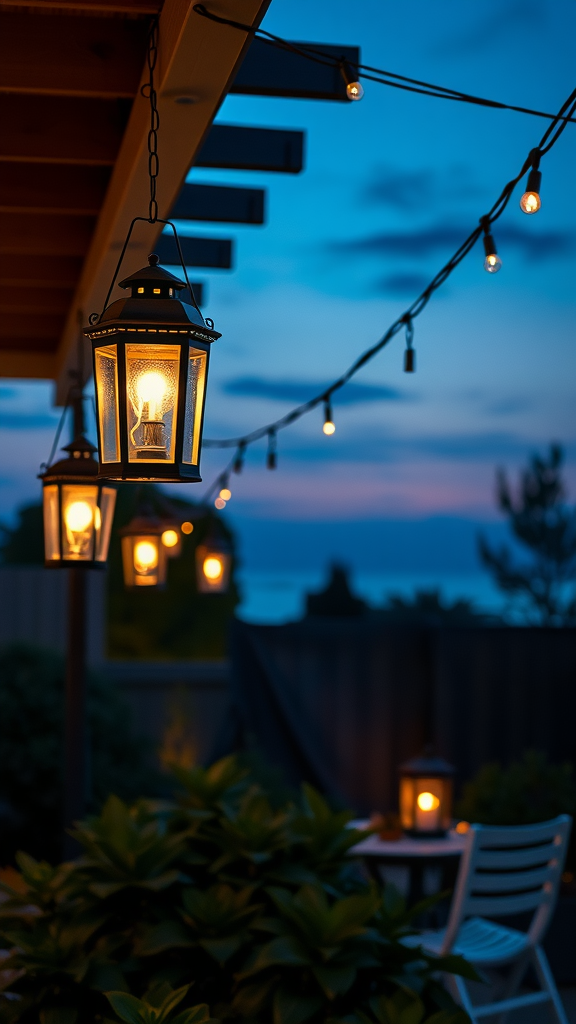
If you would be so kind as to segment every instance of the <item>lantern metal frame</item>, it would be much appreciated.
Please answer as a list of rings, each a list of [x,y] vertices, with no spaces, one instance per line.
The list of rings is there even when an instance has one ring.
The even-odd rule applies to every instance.
[[[150,589],[161,590],[166,586],[168,557],[161,537],[166,525],[157,516],[141,511],[119,533],[121,539],[124,583],[126,588],[132,590]],[[138,543],[152,543],[156,551],[157,557],[156,564],[148,569],[138,571],[135,555]]]
[[[196,579],[198,592],[202,594],[226,594],[229,588],[232,564],[232,548],[222,531],[211,527],[206,537],[196,548]],[[211,581],[204,571],[205,561],[212,556],[221,561],[222,571],[218,579]]]
[[[446,835],[452,824],[453,778],[456,770],[448,762],[426,751],[424,755],[406,762],[400,766],[399,808],[402,827],[405,833],[411,837],[425,839],[440,838]],[[438,800],[438,804],[428,809],[418,807],[418,797],[426,793]]]
[[[200,459],[211,344],[222,335],[213,329],[213,321],[204,319],[193,295],[175,228],[171,221],[157,221],[172,227],[186,283],[159,266],[156,254],[149,256],[149,265],[118,283],[120,287],[133,289],[131,297],[108,302],[135,223],[146,218],[135,218],[131,225],[101,314],[90,316],[91,326],[84,329],[84,335],[91,341],[95,384],[99,463],[99,475],[119,481],[200,482]],[[147,359],[146,347],[156,351],[155,358],[179,359],[174,379],[176,394],[172,411],[170,453],[161,454],[163,418],[138,421],[137,427],[150,427],[149,438],[136,445],[130,421],[129,374],[130,359],[138,359],[136,350],[141,349],[141,359]],[[197,358],[204,363],[202,385],[196,390],[191,361]],[[174,293],[189,288],[192,304],[179,300]],[[145,458],[147,449],[152,457]]]

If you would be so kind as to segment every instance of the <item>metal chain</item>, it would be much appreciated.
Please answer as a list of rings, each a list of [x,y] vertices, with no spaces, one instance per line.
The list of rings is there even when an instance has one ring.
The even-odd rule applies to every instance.
[[[149,218],[150,223],[155,223],[158,218],[158,205],[156,197],[157,187],[157,179],[159,172],[158,143],[159,115],[157,104],[157,95],[154,85],[154,73],[158,56],[158,22],[155,18],[150,31],[147,61],[149,72],[149,81],[142,88],[142,95],[146,96],[147,89],[150,106],[150,128],[148,134],[148,166],[150,185]]]

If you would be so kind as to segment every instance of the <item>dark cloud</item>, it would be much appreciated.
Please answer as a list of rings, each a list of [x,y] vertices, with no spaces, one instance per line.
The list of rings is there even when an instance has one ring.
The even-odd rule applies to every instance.
[[[435,225],[410,231],[380,233],[356,240],[340,240],[327,243],[329,250],[338,254],[361,254],[410,258],[419,258],[433,255],[438,252],[445,253],[460,246],[470,231],[464,225],[442,222]],[[541,261],[569,253],[574,250],[574,241],[570,232],[558,230],[536,231],[530,227],[523,227],[512,224],[496,224],[493,229],[500,253],[508,245],[515,246],[528,258]]]
[[[375,290],[386,295],[402,297],[408,296],[412,297],[422,292],[429,282],[431,276],[418,273],[412,273],[408,272],[404,273],[399,272],[384,277],[375,282]]]
[[[51,415],[47,413],[33,413],[21,412],[15,409],[9,411],[0,409],[0,430],[39,430],[48,428],[55,429],[59,419],[59,415]]]
[[[241,377],[230,380],[222,385],[222,390],[227,394],[278,401],[304,403],[326,388],[326,381],[318,382],[303,382],[284,380],[273,381],[257,377]],[[408,396],[396,388],[379,385],[372,385],[351,382],[339,392],[334,400],[339,404],[346,405],[369,401],[393,401],[404,400]]]
[[[508,396],[489,403],[486,407],[486,412],[493,415],[503,416],[526,412],[532,410],[535,404],[533,400],[525,396]]]
[[[361,201],[367,204],[387,206],[404,211],[422,211],[430,208],[432,204],[444,203],[448,205],[463,200],[469,201],[471,197],[479,194],[480,190],[472,178],[470,169],[463,165],[455,165],[448,166],[442,173],[432,168],[417,171],[405,170],[389,165],[380,165],[373,170],[371,179],[361,194]]]
[[[473,27],[445,35],[440,43],[436,44],[431,51],[433,55],[445,57],[463,56],[478,52],[488,47],[493,47],[496,42],[512,38],[516,45],[520,35],[531,34],[538,31],[547,12],[546,5],[533,0],[512,0],[512,2],[500,4],[498,8],[489,13]]]
[[[4,386],[0,386],[0,400],[11,399],[18,397],[18,391],[15,387]]]

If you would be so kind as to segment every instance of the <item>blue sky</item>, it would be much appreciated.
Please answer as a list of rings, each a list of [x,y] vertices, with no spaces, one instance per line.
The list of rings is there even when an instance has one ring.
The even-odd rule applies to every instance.
[[[214,348],[207,407],[206,436],[232,436],[274,419],[333,379],[403,311],[489,207],[545,129],[541,119],[408,94],[367,82],[363,101],[351,104],[229,96],[217,118],[222,122],[306,130],[306,168],[299,176],[196,170],[189,181],[264,186],[267,191],[267,223],[263,228],[199,225],[186,232],[234,238],[237,268],[232,272],[193,272],[209,286],[207,308],[223,336]],[[279,435],[279,467],[275,474],[264,469],[265,445],[255,446],[226,511],[243,536],[248,558],[267,563],[257,538],[265,519],[270,557],[281,558],[283,524],[300,524],[304,560],[318,557],[318,528],[324,523],[332,545],[321,553],[339,555],[347,524],[381,524],[383,538],[400,523],[414,523],[414,534],[437,547],[439,572],[455,525],[494,521],[493,483],[496,464],[516,472],[530,452],[556,439],[566,446],[572,496],[576,490],[575,337],[576,206],[573,202],[576,158],[576,127],[569,126],[558,145],[543,159],[542,210],[532,218],[520,213],[518,191],[494,231],[504,266],[497,276],[484,273],[480,248],[471,253],[415,323],[416,375],[403,374],[403,340],[399,335],[334,402],[336,435],[324,437],[320,410]],[[403,3],[273,0],[263,26],[292,40],[360,45],[363,62],[492,98],[554,112],[573,87],[573,41],[576,31],[576,9],[571,0],[508,0],[469,6],[449,0],[435,6],[407,0]],[[49,385],[6,382],[0,386],[0,516],[10,516],[18,504],[39,494],[34,472],[49,452],[55,422]],[[227,453],[205,452],[203,471],[207,484],[224,465]],[[447,524],[440,542],[436,524]]]

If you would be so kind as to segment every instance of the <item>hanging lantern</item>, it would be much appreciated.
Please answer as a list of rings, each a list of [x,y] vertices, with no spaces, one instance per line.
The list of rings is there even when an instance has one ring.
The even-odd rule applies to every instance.
[[[131,296],[113,302],[103,313],[95,325],[83,331],[92,342],[96,398],[100,474],[110,479],[168,482],[201,481],[199,467],[210,344],[222,335],[203,324],[202,315],[191,305],[177,298],[177,293],[186,287],[182,281],[158,265],[158,257],[154,254],[149,257],[149,266],[120,282],[120,286],[131,291]]]
[[[180,557],[182,550],[182,534],[179,524],[170,520],[163,520],[163,531],[161,535],[161,542],[165,549],[167,559]]]
[[[128,525],[119,532],[121,536],[124,583],[127,588],[152,587],[162,588],[166,582],[167,560],[167,549],[162,540],[162,535],[165,531],[165,524],[153,515],[139,514]]]
[[[211,531],[202,544],[198,545],[196,552],[196,564],[197,588],[199,593],[226,593],[228,589],[232,557],[231,549],[227,540],[222,534]]]
[[[406,833],[417,838],[432,838],[444,836],[452,825],[452,801],[454,768],[443,759],[426,755],[407,762],[400,767],[400,815],[402,827]]]
[[[88,568],[104,568],[107,558],[116,498],[116,488],[98,478],[98,464],[92,455],[97,450],[85,437],[79,435],[62,450],[68,453],[67,457],[51,465],[40,476],[43,486],[43,505],[45,560],[46,567],[65,568],[80,564]]]

